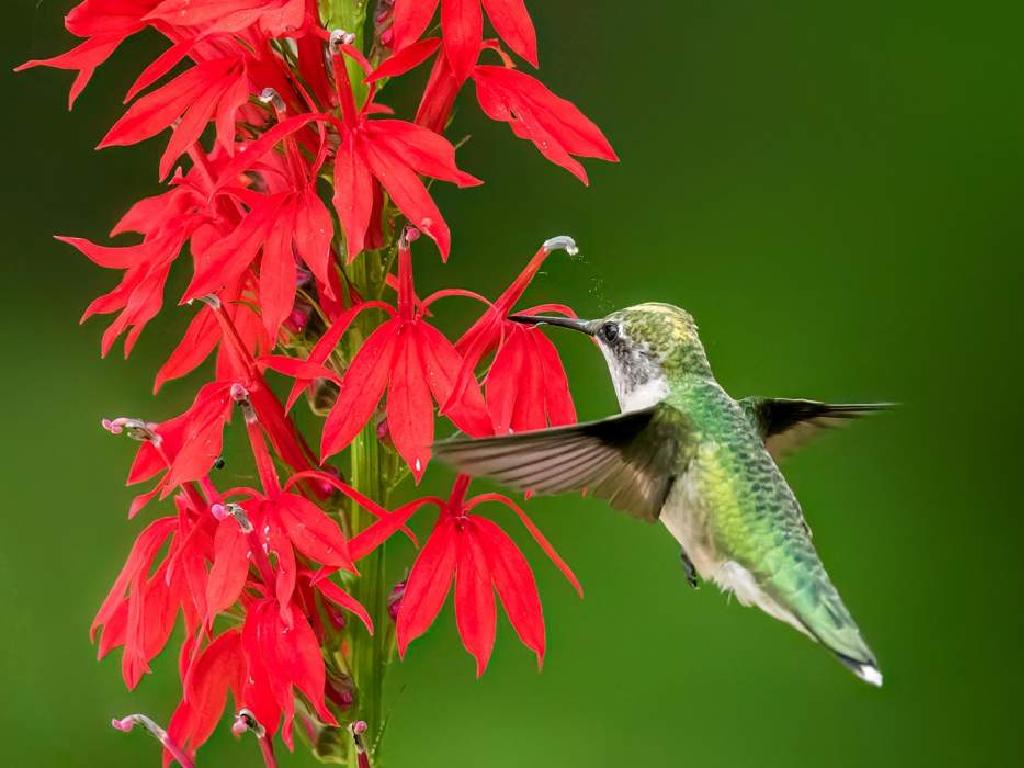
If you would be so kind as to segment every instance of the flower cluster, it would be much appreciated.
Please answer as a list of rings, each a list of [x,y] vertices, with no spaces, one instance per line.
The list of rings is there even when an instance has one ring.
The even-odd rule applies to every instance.
[[[576,248],[568,237],[547,241],[509,288],[494,301],[454,287],[421,297],[415,289],[412,244],[423,233],[446,261],[452,249],[452,234],[427,185],[433,180],[466,187],[483,183],[457,165],[455,146],[445,137],[457,96],[471,83],[481,111],[534,144],[544,157],[587,182],[580,158],[617,159],[598,127],[521,67],[514,57],[538,67],[535,28],[521,0],[379,0],[368,16],[365,0],[86,0],[66,15],[66,28],[83,41],[65,54],[24,64],[76,71],[69,102],[74,103],[97,68],[130,36],[152,29],[168,43],[126,94],[127,108],[98,146],[133,145],[162,134],[167,142],[157,170],[165,190],[132,206],[110,233],[132,239],[109,246],[74,237],[59,237],[99,266],[121,273],[118,285],[89,304],[83,316],[114,315],[101,340],[104,356],[122,336],[126,356],[161,307],[171,269],[191,269],[191,279],[180,302],[195,313],[182,338],[156,374],[155,388],[198,371],[205,379],[185,413],[161,421],[121,418],[103,421],[105,429],[140,441],[127,483],[150,485],[130,504],[130,518],[165,503],[170,508],[144,526],[93,623],[101,656],[120,647],[124,682],[134,688],[166,646],[180,617],[184,638],[179,653],[182,697],[165,730],[141,714],[114,721],[122,731],[140,723],[163,743],[165,759],[191,766],[196,749],[212,734],[232,696],[235,734],[253,733],[269,766],[277,735],[291,749],[296,729],[321,759],[368,766],[383,726],[382,679],[391,656],[427,630],[453,590],[457,631],[482,674],[492,650],[499,601],[523,644],[543,660],[545,624],[531,566],[506,532],[477,511],[485,503],[503,504],[517,515],[540,548],[579,591],[574,575],[518,504],[496,493],[467,498],[469,478],[457,477],[448,498],[418,497],[391,509],[389,494],[408,473],[417,485],[428,465],[438,414],[469,435],[482,436],[570,423],[576,418],[563,365],[547,337],[506,319],[552,250]],[[438,520],[399,585],[387,584],[382,550],[395,535],[417,541],[406,525],[414,514],[433,508]],[[450,341],[430,318],[434,302],[459,295],[482,302],[483,314],[461,337]],[[414,117],[401,120],[381,99],[388,82],[430,61],[431,68]],[[251,487],[224,483],[223,442],[229,424],[245,430],[252,458]],[[315,450],[289,414],[301,396],[324,422]],[[268,384],[268,375],[293,381],[284,403]],[[569,307],[549,303],[543,310],[573,315]],[[497,37],[485,36],[485,15]]]

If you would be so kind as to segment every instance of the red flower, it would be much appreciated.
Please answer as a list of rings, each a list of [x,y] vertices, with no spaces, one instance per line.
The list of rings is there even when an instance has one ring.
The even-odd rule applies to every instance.
[[[144,16],[159,0],[85,0],[67,14],[65,18],[65,25],[70,34],[88,39],[66,53],[51,58],[30,60],[18,67],[16,71],[42,66],[79,71],[70,90],[69,109],[90,80],[95,69],[107,59],[126,38],[145,28]]]
[[[273,37],[295,31],[302,26],[306,11],[306,0],[215,0],[204,2],[192,0],[162,0],[145,18],[150,21],[164,22],[178,26],[191,26],[202,27],[205,34],[239,32],[254,24],[258,24],[261,33]]]
[[[574,254],[577,248],[571,238],[560,237],[547,240],[515,280],[456,343],[456,349],[465,359],[453,390],[452,399],[461,398],[464,388],[476,386],[475,370],[483,358],[493,350],[497,350],[486,377],[487,403],[495,435],[574,423],[576,416],[565,371],[555,347],[537,328],[522,326],[506,318],[552,251],[561,247]],[[559,304],[532,308],[524,313],[548,311],[576,316],[570,308]]]
[[[221,192],[244,203],[250,208],[233,231],[208,248],[196,262],[195,274],[182,299],[187,301],[215,292],[240,280],[256,257],[261,254],[259,277],[259,304],[266,333],[270,339],[276,339],[280,326],[293,310],[298,282],[296,255],[316,277],[318,286],[332,299],[333,295],[330,267],[333,228],[330,213],[316,192],[316,178],[326,153],[323,145],[316,161],[308,168],[293,137],[289,135],[284,138],[285,156],[270,155],[248,165],[260,173],[272,192],[263,196],[244,189],[229,188]]]
[[[427,630],[436,618],[454,581],[454,602],[458,631],[466,649],[476,659],[477,675],[482,675],[487,665],[495,639],[496,616],[495,591],[522,643],[535,653],[538,665],[542,664],[545,648],[545,629],[540,599],[531,569],[522,553],[506,533],[490,520],[469,514],[476,506],[489,501],[502,503],[516,512],[533,537],[582,597],[582,590],[576,577],[518,505],[502,495],[488,494],[465,500],[470,478],[461,476],[456,479],[450,498],[441,505],[441,516],[411,569],[400,605],[397,621],[398,651],[403,657],[410,642]]]
[[[446,56],[456,77],[460,82],[465,79],[476,60],[483,41],[483,21],[481,2],[493,27],[510,48],[536,67],[538,63],[535,31],[530,17],[522,0],[397,0],[393,27],[396,50],[416,42],[425,31],[440,2],[441,8],[441,22]]]
[[[165,178],[175,161],[199,139],[210,120],[216,117],[218,143],[227,150],[233,151],[236,113],[249,98],[250,88],[245,56],[237,52],[202,61],[164,85],[137,100],[115,124],[101,141],[98,148],[130,145],[154,136],[175,123],[169,143],[160,161],[159,176]]]
[[[241,647],[241,629],[230,629],[215,638],[196,656],[183,680],[182,700],[171,717],[168,728],[171,738],[188,753],[192,753],[210,737],[219,721],[227,702],[227,695],[230,690],[237,707],[241,706],[241,692],[246,676],[246,666]]]
[[[121,313],[103,334],[101,350],[104,357],[119,336],[126,331],[125,356],[129,354],[145,326],[161,309],[165,284],[172,264],[191,237],[193,254],[201,257],[209,243],[219,241],[229,229],[232,213],[219,204],[210,202],[214,191],[211,173],[227,160],[222,153],[214,152],[186,175],[174,177],[171,190],[136,203],[112,229],[111,238],[129,232],[141,233],[143,241],[135,245],[111,247],[101,246],[80,238],[60,237],[56,239],[71,244],[100,267],[124,270],[122,280],[116,288],[92,302],[81,317],[83,321],[95,314]],[[238,296],[228,295],[228,300]]]
[[[481,108],[491,119],[508,123],[516,136],[530,140],[549,161],[568,170],[583,182],[588,183],[586,171],[574,157],[589,157],[617,162],[618,157],[599,128],[584,115],[574,104],[554,94],[538,80],[518,70],[500,66],[476,66],[471,75],[476,86],[477,100]]]
[[[213,307],[203,304],[187,327],[181,340],[158,371],[154,385],[154,394],[158,392],[164,383],[184,376],[196,369],[214,350],[219,348],[215,377],[218,381],[231,379],[234,368],[230,351],[221,344],[222,332]],[[249,354],[254,356],[261,355],[273,347],[273,337],[269,336],[260,317],[252,308],[256,294],[254,280],[250,274],[244,273],[234,285],[230,284],[220,292],[223,310],[237,332],[240,341]]]
[[[481,184],[479,180],[456,168],[453,146],[440,135],[413,123],[393,119],[369,120],[368,115],[380,110],[370,94],[361,110],[357,112],[342,53],[333,56],[334,71],[342,109],[341,142],[336,155],[334,169],[334,203],[346,236],[349,260],[353,259],[363,250],[374,210],[375,192],[379,183],[408,220],[437,243],[443,259],[447,258],[450,248],[450,230],[418,174],[466,187]],[[363,64],[366,60],[349,45],[342,45],[341,50]]]
[[[493,48],[505,61],[505,66],[473,65],[467,73],[475,85],[478,104],[491,119],[508,123],[515,135],[531,141],[548,160],[572,173],[584,183],[588,184],[588,175],[576,157],[589,157],[617,162],[618,157],[600,129],[571,102],[556,95],[538,80],[512,67],[511,62],[495,42],[487,42],[486,47]],[[445,57],[437,57],[418,109],[416,122],[438,131],[442,130],[450,113],[463,79],[458,77]]]
[[[482,398],[475,387],[465,384],[459,398],[452,399],[452,389],[463,362],[452,344],[435,328],[422,318],[428,307],[440,294],[419,301],[415,295],[408,243],[403,240],[399,246],[398,261],[397,312],[370,335],[352,361],[342,381],[341,392],[324,426],[321,445],[322,458],[326,458],[345,448],[369,420],[386,389],[388,427],[396,449],[419,481],[429,461],[434,429],[432,403],[447,404],[446,414],[461,429],[469,434],[487,434],[489,426]]]

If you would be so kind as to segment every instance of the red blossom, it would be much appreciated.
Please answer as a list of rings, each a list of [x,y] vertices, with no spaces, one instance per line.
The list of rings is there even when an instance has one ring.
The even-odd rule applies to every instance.
[[[201,62],[159,88],[138,99],[102,139],[98,148],[131,145],[153,136],[174,124],[170,141],[160,161],[159,174],[162,179],[169,173],[174,162],[198,140],[211,119],[216,119],[217,140],[224,149],[232,150],[234,143],[236,114],[249,97],[250,87],[245,57],[236,52],[228,55]]]
[[[585,184],[590,183],[586,171],[576,158],[585,157],[616,161],[618,157],[600,129],[571,102],[556,95],[537,79],[512,67],[497,43],[488,42],[486,47],[495,49],[505,61],[505,66],[481,65],[475,64],[467,71],[475,86],[477,101],[483,112],[493,120],[507,123],[517,137],[531,141],[548,160],[572,173]],[[447,58],[440,56],[435,62],[417,112],[417,122],[439,132],[444,127],[464,78],[458,78]]]
[[[398,611],[397,638],[399,653],[404,656],[409,644],[430,627],[440,610],[454,581],[454,599],[457,627],[464,646],[475,659],[478,677],[485,671],[494,644],[496,623],[495,590],[520,641],[535,653],[538,665],[542,664],[545,648],[545,629],[540,599],[532,572],[523,554],[506,533],[492,521],[469,513],[483,502],[496,501],[510,507],[519,515],[533,537],[581,595],[582,591],[575,576],[521,509],[506,497],[494,493],[465,500],[470,478],[461,476],[456,479],[449,499],[440,505],[441,514],[431,534],[412,567]]]
[[[180,26],[202,27],[205,33],[237,33],[256,23],[261,32],[271,37],[293,32],[302,26],[306,11],[306,0],[208,0],[204,3],[193,0],[162,0],[145,18],[150,21],[160,21]]]
[[[439,4],[441,5],[441,23],[444,41],[445,55],[457,79],[463,81],[475,63],[483,42],[483,19],[481,4],[495,30],[510,48],[536,67],[538,63],[535,31],[530,17],[522,0],[397,0],[394,23],[395,47],[400,49],[415,42],[427,28]]]
[[[64,25],[71,34],[88,39],[66,53],[45,59],[33,59],[19,66],[16,71],[42,66],[79,71],[69,93],[69,109],[90,80],[96,68],[110,57],[125,39],[145,28],[144,16],[159,0],[85,0],[67,14]]]
[[[618,157],[599,128],[584,115],[573,103],[557,96],[538,80],[518,70],[500,66],[476,66],[471,75],[476,86],[477,100],[481,108],[491,119],[508,123],[516,136],[530,140],[549,161],[568,170],[583,182],[588,183],[587,173],[575,157],[589,157],[617,162]]]
[[[537,329],[508,320],[508,316],[552,251],[559,247],[575,253],[575,244],[570,238],[554,238],[545,243],[515,280],[456,343],[456,350],[465,358],[451,397],[460,399],[465,388],[476,387],[475,371],[484,357],[492,351],[496,352],[486,377],[487,404],[495,434],[500,434],[575,423],[576,415],[563,365],[553,344]],[[546,311],[575,316],[570,308],[558,304],[532,308],[526,312]]]
[[[458,398],[453,400],[453,386],[463,363],[454,346],[423,317],[433,298],[420,301],[416,296],[412,279],[411,253],[407,242],[402,241],[398,250],[397,312],[368,337],[352,361],[342,381],[340,395],[325,424],[321,444],[321,455],[326,458],[345,448],[369,420],[386,389],[388,427],[396,448],[418,481],[428,465],[434,432],[433,403],[447,404],[446,414],[461,429],[469,434],[486,434],[489,428],[482,397],[474,386],[466,385]]]
[[[346,236],[349,260],[353,259],[363,250],[374,207],[376,185],[380,184],[409,221],[437,243],[443,259],[447,259],[450,248],[450,231],[418,174],[453,183],[461,188],[479,185],[479,180],[456,168],[454,147],[442,136],[414,123],[391,119],[369,120],[376,105],[371,96],[357,113],[343,57],[340,52],[334,56],[334,69],[342,110],[341,143],[337,151],[334,168],[334,203]],[[345,45],[341,49],[357,61],[362,57],[349,46]]]

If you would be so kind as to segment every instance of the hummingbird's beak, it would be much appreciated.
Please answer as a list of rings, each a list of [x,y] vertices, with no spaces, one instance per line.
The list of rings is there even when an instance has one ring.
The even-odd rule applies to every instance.
[[[512,321],[520,324],[532,326],[541,325],[547,325],[567,328],[584,333],[588,335],[593,335],[593,326],[592,322],[588,320],[556,316],[543,316],[511,315],[507,318]]]

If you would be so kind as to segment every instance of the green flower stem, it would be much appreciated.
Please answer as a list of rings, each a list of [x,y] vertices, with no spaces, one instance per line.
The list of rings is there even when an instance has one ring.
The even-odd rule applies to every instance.
[[[369,0],[320,0],[320,11],[321,19],[327,29],[332,31],[340,29],[355,35],[353,46],[359,50],[364,50],[364,35],[367,7]],[[365,100],[368,90],[363,80],[364,74],[359,64],[347,58],[346,63],[357,106],[361,106]]]
[[[359,563],[361,575],[353,584],[354,596],[362,602],[373,619],[376,634],[371,638],[353,621],[351,640],[353,674],[357,695],[353,720],[362,718],[368,725],[368,747],[379,767],[379,757],[375,756],[384,722],[384,679],[391,656],[388,627],[387,600],[389,590],[386,580],[386,543]],[[376,421],[372,420],[351,443],[350,483],[358,490],[384,506],[388,506],[389,484],[386,474],[387,450],[378,439]],[[384,278],[384,251],[367,251],[349,266],[349,274],[356,288],[364,295],[373,295]],[[362,313],[348,336],[348,360],[352,358],[380,321],[373,313]],[[361,531],[374,521],[369,514],[353,505],[351,523],[353,532]]]

